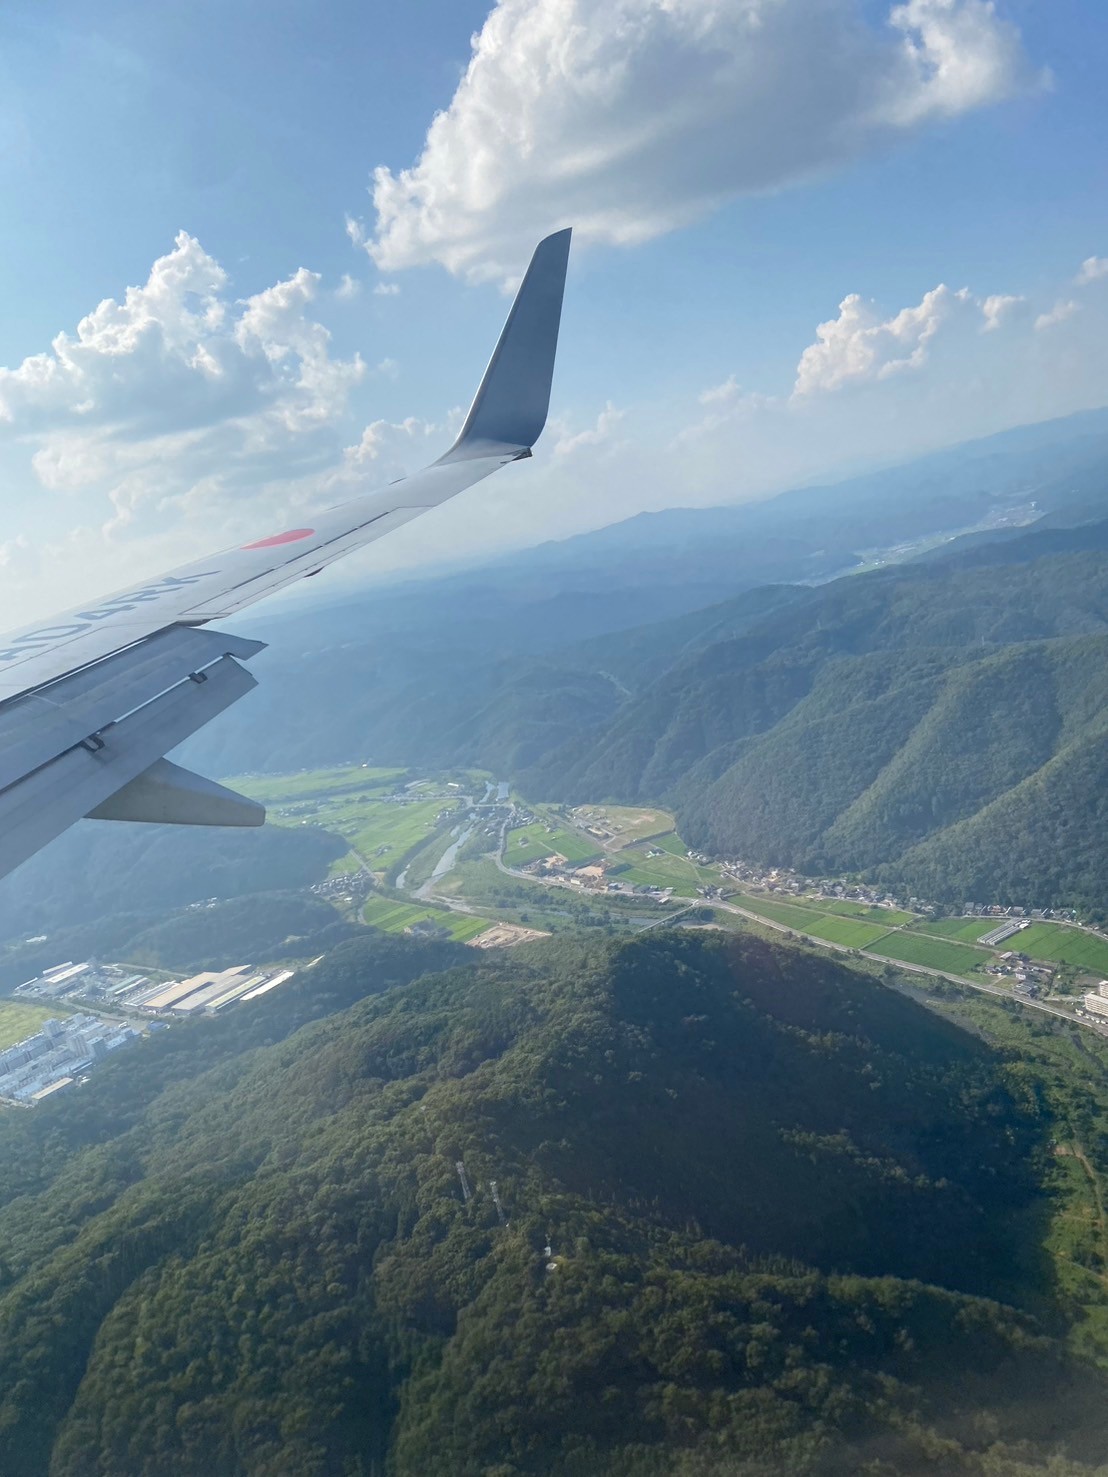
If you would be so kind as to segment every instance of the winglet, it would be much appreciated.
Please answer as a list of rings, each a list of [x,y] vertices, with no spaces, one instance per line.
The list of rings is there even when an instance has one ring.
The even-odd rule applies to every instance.
[[[549,236],[538,244],[461,431],[453,447],[440,460],[440,464],[510,452],[525,455],[539,437],[547,417],[572,229],[567,228]]]

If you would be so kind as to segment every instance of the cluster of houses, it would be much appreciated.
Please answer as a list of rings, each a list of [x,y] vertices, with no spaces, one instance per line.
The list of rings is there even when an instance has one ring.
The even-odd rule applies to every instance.
[[[1012,949],[1000,953],[994,962],[986,966],[986,972],[994,976],[1010,979],[1016,992],[1034,999],[1049,991],[1055,971],[1049,964],[1033,962],[1027,954]]]
[[[658,903],[669,902],[673,895],[673,889],[647,884],[633,884],[610,874],[621,864],[614,858],[604,858],[584,863],[571,863],[564,855],[555,852],[527,863],[518,869],[521,873],[539,878],[546,882],[594,893],[639,897]]]
[[[973,902],[967,902],[962,905],[961,911],[963,916],[972,917],[989,917],[1019,919],[1028,919],[1034,921],[1057,921],[1076,922],[1078,914],[1073,909],[1029,908],[1022,905],[1003,906],[999,905],[986,905]]]
[[[897,899],[881,887],[838,880],[809,878],[786,868],[765,868],[740,860],[725,860],[720,865],[721,872],[739,882],[784,897],[803,897],[807,899],[843,900],[869,906],[906,909],[919,914],[934,913],[934,905],[914,897],[905,900]],[[708,864],[709,859],[689,852],[691,858],[701,864]]]

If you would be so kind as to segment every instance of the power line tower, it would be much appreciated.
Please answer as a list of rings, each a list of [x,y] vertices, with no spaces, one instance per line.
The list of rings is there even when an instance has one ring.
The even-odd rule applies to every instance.
[[[502,1226],[508,1225],[507,1224],[497,1186],[497,1181],[490,1179],[489,1186],[490,1190],[497,1212],[499,1221]]]

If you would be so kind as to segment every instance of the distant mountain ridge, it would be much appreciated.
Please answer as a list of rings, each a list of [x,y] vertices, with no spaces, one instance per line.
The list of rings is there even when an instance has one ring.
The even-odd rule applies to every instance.
[[[1095,639],[1108,630],[1108,411],[1026,429],[832,488],[802,490],[757,506],[652,514],[436,583],[412,584],[348,605],[275,619],[271,649],[253,663],[263,686],[185,750],[186,761],[214,773],[285,770],[351,759],[418,765],[476,764],[516,778],[534,798],[666,802],[676,806],[687,838],[710,850],[817,870],[863,870],[929,896],[1108,908],[1108,872],[1099,843],[1105,648]],[[950,538],[912,559],[823,583],[807,581],[812,556],[836,566],[871,541],[934,531],[941,517],[972,523],[983,510],[1035,503],[1036,521]],[[1067,803],[1065,837],[1054,810]]]

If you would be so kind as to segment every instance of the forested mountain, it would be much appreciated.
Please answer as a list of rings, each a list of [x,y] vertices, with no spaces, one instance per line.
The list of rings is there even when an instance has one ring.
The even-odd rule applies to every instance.
[[[641,674],[626,667],[637,651],[653,678],[700,629],[705,609],[724,600],[737,612],[736,598],[771,584],[807,585],[856,567],[878,554],[906,558],[915,544],[986,524],[1033,518],[1075,523],[1108,514],[1108,411],[1094,411],[1055,422],[1022,428],[829,486],[802,488],[756,503],[650,512],[597,531],[500,558],[479,569],[376,588],[288,614],[269,604],[238,618],[234,626],[273,645],[251,664],[263,685],[186,746],[186,761],[214,774],[289,770],[351,759],[437,765],[471,761],[513,771],[539,761],[549,749],[614,716]],[[980,536],[999,547],[1010,528]]]
[[[1098,638],[1108,632],[1108,523],[1059,523],[1108,500],[1108,416],[1098,413],[1060,426],[1032,428],[828,489],[806,489],[754,506],[661,513],[504,561],[484,572],[380,591],[359,602],[252,620],[275,645],[254,662],[262,687],[184,748],[183,761],[211,774],[292,769],[349,760],[424,766],[476,765],[515,779],[532,800],[645,800],[676,805],[687,839],[710,850],[818,870],[863,870],[931,896],[1108,908],[1108,868],[1099,844],[1105,649]],[[155,915],[207,896],[299,889],[322,874],[342,843],[305,829],[230,835],[91,825],[34,859],[0,887],[0,939],[58,929],[59,898],[79,922],[134,911]],[[1042,516],[1035,525],[995,529],[946,542],[919,559],[820,584],[764,584],[773,575],[803,580],[842,566],[879,539],[965,524],[1033,496]],[[722,589],[738,591],[725,600],[690,608]]]
[[[1100,524],[1082,533],[1086,551],[1033,557],[1060,541],[1051,531],[933,561],[840,580],[783,602],[777,589],[768,593],[769,613],[727,640],[696,640],[654,680],[640,683],[609,722],[554,751],[522,777],[529,792],[569,799],[672,800],[687,840],[706,849],[814,871],[872,871],[931,897],[1076,904],[1100,912],[1108,905],[1108,862],[1103,846],[1103,773],[1108,760],[1108,561]],[[747,616],[756,603],[753,593],[742,598]]]
[[[97,950],[106,951],[185,906],[210,898],[231,899],[258,893],[302,890],[326,875],[331,862],[344,854],[348,846],[342,838],[312,826],[227,829],[91,821],[78,824],[0,882],[0,942],[83,924],[86,939],[101,931]]]
[[[11,1477],[194,1474],[575,1474],[579,1477],[855,1472],[1091,1474],[1108,1440],[1108,1379],[1065,1349],[1071,1319],[1041,1248],[1054,1208],[1052,1143],[1069,1132],[1065,1094],[1032,1051],[1019,1063],[907,999],[824,959],[756,939],[658,934],[632,941],[546,942],[374,994],[465,953],[452,947],[353,940],[262,1008],[173,1030],[106,1065],[79,1095],[0,1119],[6,1175],[0,1190],[0,1469]],[[1083,1092],[1078,1112],[1088,1152],[1100,1155],[1105,1126],[1099,1097]],[[350,1003],[349,1008],[288,1035],[292,1020]]]

